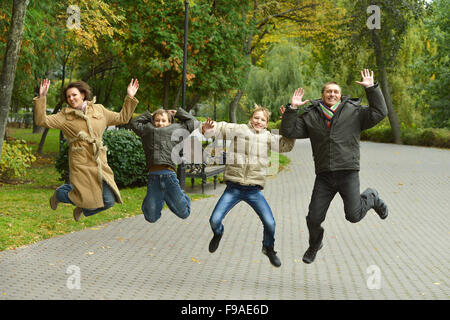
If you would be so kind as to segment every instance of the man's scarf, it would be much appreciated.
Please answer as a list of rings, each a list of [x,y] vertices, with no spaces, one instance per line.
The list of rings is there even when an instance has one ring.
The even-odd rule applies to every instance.
[[[328,107],[321,101],[320,100],[320,105],[324,115],[327,120],[327,126],[330,127],[331,123],[331,121],[340,103],[341,102],[339,102],[334,105],[330,107]]]

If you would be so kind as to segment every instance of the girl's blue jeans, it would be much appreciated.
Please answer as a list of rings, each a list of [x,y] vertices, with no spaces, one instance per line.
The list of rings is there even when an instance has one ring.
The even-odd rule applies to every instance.
[[[210,224],[214,233],[220,235],[225,231],[222,222],[226,215],[235,205],[241,201],[244,201],[250,205],[255,211],[257,213],[263,224],[264,230],[263,240],[262,242],[264,247],[273,247],[275,240],[275,228],[276,224],[270,207],[261,191],[260,186],[246,186],[231,182],[226,182],[227,186],[223,194],[216,205],[210,218]]]

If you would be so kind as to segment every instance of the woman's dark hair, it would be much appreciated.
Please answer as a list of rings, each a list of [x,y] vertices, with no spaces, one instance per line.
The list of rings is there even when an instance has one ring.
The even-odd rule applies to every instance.
[[[85,97],[84,98],[85,102],[86,100],[88,101],[92,100],[92,94],[90,86],[86,83],[82,81],[78,81],[76,82],[72,82],[68,84],[65,88],[63,92],[63,95],[64,101],[68,102],[67,101],[67,96],[66,94],[68,89],[72,88],[76,88],[81,92],[79,93],[83,93]]]

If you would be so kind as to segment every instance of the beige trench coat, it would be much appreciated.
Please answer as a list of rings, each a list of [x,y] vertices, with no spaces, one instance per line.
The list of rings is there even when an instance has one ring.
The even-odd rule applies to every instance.
[[[86,113],[68,106],[55,115],[46,115],[46,96],[34,98],[35,110],[35,119],[36,125],[49,128],[61,129],[69,143],[69,179],[74,188],[68,195],[70,200],[78,207],[86,209],[94,209],[104,207],[103,200],[103,179],[110,186],[116,197],[116,202],[123,203],[117,186],[114,180],[114,174],[107,162],[106,146],[103,146],[102,136],[106,128],[111,125],[120,125],[129,121],[138,103],[138,99],[126,96],[121,112],[113,112],[101,105],[89,100]]]

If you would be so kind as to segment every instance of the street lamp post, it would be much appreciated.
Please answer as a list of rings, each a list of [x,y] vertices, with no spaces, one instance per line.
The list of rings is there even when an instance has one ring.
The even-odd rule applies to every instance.
[[[183,61],[182,86],[182,107],[185,111],[186,107],[186,85],[187,63],[187,53],[188,33],[188,29],[189,7],[189,0],[184,0],[185,9],[185,13],[184,36],[184,43],[183,54],[184,52]],[[181,188],[185,191],[185,167],[182,162],[178,167],[178,180],[179,178]]]

